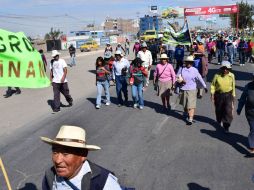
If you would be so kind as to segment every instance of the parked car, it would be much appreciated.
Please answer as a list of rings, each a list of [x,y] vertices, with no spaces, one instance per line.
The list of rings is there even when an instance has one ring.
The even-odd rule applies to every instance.
[[[85,52],[93,50],[98,50],[99,46],[97,42],[95,41],[89,41],[85,43],[81,46],[80,45],[80,50],[81,52]]]

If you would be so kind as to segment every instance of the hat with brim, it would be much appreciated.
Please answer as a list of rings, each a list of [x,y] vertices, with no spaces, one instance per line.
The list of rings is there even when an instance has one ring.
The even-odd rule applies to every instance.
[[[194,57],[192,56],[187,56],[185,60],[185,62],[192,63],[194,62]]]
[[[170,58],[166,55],[168,54],[161,54],[160,59],[168,59]]]
[[[141,48],[147,48],[147,44],[145,42],[141,44]]]
[[[51,56],[54,57],[61,54],[61,53],[56,50],[54,50],[53,49],[52,54]]]
[[[231,63],[228,61],[223,61],[221,65],[221,68],[225,68],[230,69],[232,68]]]
[[[86,142],[86,131],[82,128],[75,126],[69,126],[65,125],[61,127],[55,139],[51,139],[46,137],[40,137],[42,141],[50,145],[58,145],[76,148],[78,148],[90,150],[98,150],[102,149],[98,146],[94,145],[88,145]]]
[[[119,56],[123,57],[123,55],[121,51],[117,50],[115,53],[115,55],[121,55]]]

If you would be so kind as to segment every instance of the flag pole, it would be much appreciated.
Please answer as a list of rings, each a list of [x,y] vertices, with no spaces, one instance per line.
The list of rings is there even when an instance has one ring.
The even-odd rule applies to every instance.
[[[191,42],[191,45],[193,45],[192,35],[191,37],[191,35],[189,26],[187,16],[184,16],[184,19],[187,25],[188,29]]]
[[[1,168],[6,182],[8,189],[8,190],[12,190],[10,183],[8,178],[7,173],[4,167],[1,157],[0,158],[0,168]]]

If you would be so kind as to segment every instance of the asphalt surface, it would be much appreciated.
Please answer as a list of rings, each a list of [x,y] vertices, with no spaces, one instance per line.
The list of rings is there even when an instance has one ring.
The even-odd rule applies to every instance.
[[[78,93],[78,91],[86,91],[86,88],[74,89],[74,83],[69,81],[70,89],[77,92],[74,106],[69,108],[63,108],[61,113],[54,115],[50,115],[50,107],[42,118],[36,120],[32,118],[24,125],[4,135],[0,140],[0,154],[6,167],[13,189],[26,190],[32,190],[41,189],[41,182],[45,169],[51,166],[50,147],[39,140],[40,136],[54,137],[62,124],[81,126],[87,130],[88,143],[101,146],[102,150],[89,153],[89,159],[115,172],[121,183],[126,186],[133,187],[139,190],[239,190],[252,190],[254,183],[252,177],[254,173],[253,158],[246,157],[248,144],[247,137],[249,130],[243,111],[241,116],[235,115],[229,135],[225,135],[221,129],[216,124],[214,110],[209,98],[210,94],[205,94],[202,100],[198,100],[197,112],[195,118],[195,122],[192,127],[187,127],[182,117],[182,109],[179,105],[175,111],[163,112],[160,100],[156,95],[152,85],[144,92],[145,106],[144,110],[133,109],[132,107],[117,107],[115,87],[110,88],[112,104],[108,106],[103,106],[99,111],[94,108],[96,91],[94,83],[91,78],[94,74],[92,69],[88,69],[84,72],[80,71],[81,66],[77,66],[75,72],[70,71],[73,79],[78,77],[80,84],[77,88],[83,85],[89,89],[87,93]],[[233,66],[237,81],[237,97],[238,99],[246,82],[250,80],[253,66],[249,64],[245,67]],[[209,64],[210,69],[208,77],[208,83],[220,66]],[[0,189],[6,189],[4,183],[3,176],[0,176]],[[89,62],[89,68],[93,68],[92,57],[86,58]],[[92,80],[81,81],[83,75]],[[85,60],[78,58],[79,65]],[[50,89],[48,96],[52,96]],[[24,106],[24,113],[28,107]],[[174,102],[175,96],[170,100]],[[129,99],[131,104],[131,95]]]

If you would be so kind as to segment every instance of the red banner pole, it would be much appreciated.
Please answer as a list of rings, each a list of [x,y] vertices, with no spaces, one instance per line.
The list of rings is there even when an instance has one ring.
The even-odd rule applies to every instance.
[[[237,15],[236,28],[237,34],[238,36],[239,24],[239,12],[238,10]]]

